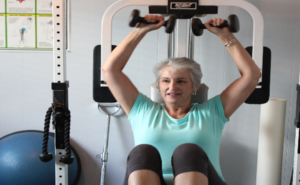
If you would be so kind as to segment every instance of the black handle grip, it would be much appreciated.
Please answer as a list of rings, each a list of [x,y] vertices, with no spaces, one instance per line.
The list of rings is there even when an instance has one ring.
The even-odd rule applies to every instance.
[[[148,24],[157,24],[160,22],[158,21],[152,22],[148,22],[144,19],[146,18],[140,17],[138,22]],[[166,23],[165,22],[165,24],[166,24]]]

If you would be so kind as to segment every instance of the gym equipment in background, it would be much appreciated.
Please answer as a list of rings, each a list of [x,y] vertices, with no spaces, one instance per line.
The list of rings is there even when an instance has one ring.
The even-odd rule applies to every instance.
[[[101,155],[102,167],[101,172],[100,185],[105,185],[105,181],[106,167],[106,163],[108,159],[108,152],[107,154],[108,148],[109,133],[110,125],[110,120],[111,116],[115,115],[120,109],[122,107],[118,104],[104,104],[98,103],[98,110],[103,113],[107,116],[107,122],[105,126],[106,130],[105,128],[106,131],[104,135],[104,144],[103,151]],[[103,110],[102,106],[103,107],[115,107],[117,108],[114,112],[110,113],[107,111]]]
[[[247,99],[245,102],[245,103],[250,104],[262,104],[268,102],[270,94],[270,87],[271,67],[271,50],[267,47],[263,47],[263,55],[262,72],[261,70],[262,76],[262,80],[263,81],[259,82],[258,86],[251,94]],[[252,47],[247,47],[246,49],[248,53],[252,56]]]
[[[101,84],[100,79],[100,65],[101,47],[102,46],[98,45],[94,48],[93,53],[93,58],[94,56],[93,63],[93,98],[95,102],[98,102],[98,109],[99,111],[107,116],[107,121],[105,126],[104,141],[103,151],[101,155],[102,166],[101,171],[100,185],[104,185],[105,183],[106,166],[108,159],[108,152],[107,154],[108,148],[109,133],[110,125],[110,120],[111,116],[115,115],[121,108],[119,104],[118,104],[108,88],[109,87],[101,87],[100,84]],[[115,107],[117,111],[110,113],[107,111],[103,110],[103,107]],[[115,47],[117,46],[112,46],[112,51]]]
[[[294,157],[294,162],[290,185],[300,185],[300,136],[300,114],[300,73],[299,76],[299,81],[296,87],[297,93],[296,113],[296,116],[294,124],[296,128],[295,131],[295,138]]]
[[[115,115],[121,108],[119,104],[118,104],[108,88],[109,87],[101,87],[100,84],[101,84],[100,79],[100,67],[101,61],[100,63],[101,55],[101,47],[102,46],[98,45],[94,48],[93,53],[93,97],[94,101],[98,103],[98,109],[99,111],[107,116],[107,122],[105,126],[104,141],[103,151],[101,155],[102,166],[101,171],[100,185],[104,185],[105,183],[106,166],[108,159],[108,152],[107,154],[108,148],[109,132],[110,124],[110,120],[111,116]],[[107,111],[103,110],[103,107],[114,107],[118,109],[114,112],[110,113]],[[115,47],[117,46],[112,46],[112,51]]]
[[[101,69],[101,45],[98,45],[94,47],[93,54],[93,98],[95,102],[99,102],[114,103],[117,101],[111,93],[107,86],[102,86],[100,85],[105,83],[104,81],[100,81],[101,72],[100,67]],[[114,45],[112,46],[111,47],[111,52],[116,46]]]
[[[43,134],[41,131],[29,130],[24,130],[26,131],[15,132],[0,138],[0,183],[4,185],[55,185],[55,164],[54,160],[46,163],[40,161],[39,156],[41,149]],[[72,185],[76,185],[79,179],[81,171],[81,166],[80,159],[75,149],[70,146],[71,152],[74,157],[75,155],[74,161],[69,167],[69,176],[68,183]],[[50,133],[48,144],[50,152],[54,153],[54,134]]]
[[[46,115],[44,129],[43,146],[42,153],[40,156],[41,161],[46,162],[51,161],[53,157],[53,153],[48,153],[47,149],[48,145],[48,137],[51,114],[53,118],[52,124],[55,131],[55,185],[68,185],[68,166],[73,162],[74,158],[71,156],[69,139],[70,137],[70,112],[68,109],[68,92],[69,82],[65,80],[66,78],[66,64],[66,22],[65,18],[66,6],[66,0],[53,0],[53,45],[53,77],[54,77],[52,85],[53,95],[53,101],[52,105],[48,110]]]
[[[66,152],[66,154],[65,155],[61,155],[59,162],[61,162],[65,164],[71,164],[75,158],[71,156],[69,139],[70,129],[70,124],[71,118],[70,112],[67,107],[62,104],[57,103],[53,103],[52,106],[48,110],[46,114],[44,128],[44,134],[43,141],[42,154],[38,157],[40,157],[41,161],[46,162],[50,161],[54,158],[53,157],[52,153],[48,153],[47,149],[49,129],[51,117],[51,114],[53,119],[52,124],[57,127],[56,128],[56,134],[57,132],[60,136],[59,137],[65,136],[63,138],[58,139],[58,142],[56,142],[56,146],[61,148],[65,148]],[[63,127],[62,129],[62,125],[57,124],[57,122],[61,122],[64,123]],[[63,140],[64,142],[61,141]]]

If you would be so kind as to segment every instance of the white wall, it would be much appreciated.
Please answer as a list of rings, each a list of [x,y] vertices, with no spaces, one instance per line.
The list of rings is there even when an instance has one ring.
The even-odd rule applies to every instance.
[[[67,55],[67,79],[70,83],[69,92],[69,106],[72,115],[71,132],[72,144],[80,155],[82,166],[82,173],[79,185],[92,185],[100,183],[101,160],[95,156],[101,153],[103,147],[106,117],[97,110],[97,103],[92,100],[92,80],[93,48],[100,43],[101,18],[107,7],[112,4],[115,0],[106,1],[102,0],[71,1],[71,51]],[[283,154],[282,185],[289,184],[292,169],[294,140],[294,123],[296,102],[296,86],[298,82],[300,50],[300,0],[271,0],[252,0],[248,2],[255,5],[261,12],[265,22],[265,30],[264,45],[270,48],[272,52],[271,85],[271,98],[278,98],[287,99],[287,104],[284,147]],[[0,137],[16,131],[32,129],[42,130],[44,117],[47,109],[52,104],[52,92],[51,88],[52,76],[52,53],[39,52],[29,53],[19,51],[14,53],[6,52],[0,52],[0,95],[1,99],[0,110]],[[229,185],[243,185],[256,184],[256,168],[258,141],[258,131],[260,111],[260,106],[243,104],[230,119],[225,128],[221,146],[221,164],[224,176]],[[234,63],[225,48],[216,36],[204,31],[204,35],[195,39],[195,59],[201,64],[204,75],[203,82],[209,86],[209,98],[221,92],[239,75]],[[138,46],[125,69],[125,72],[142,93],[149,95],[149,84],[155,81],[151,70],[155,63],[167,57],[167,36],[162,28],[161,30],[149,33]],[[126,156],[134,145],[130,125],[124,113],[120,113],[117,117],[112,117],[109,145],[109,153],[107,171],[107,185],[121,184],[124,178],[126,162]],[[211,17],[220,17],[225,18],[230,14],[237,14],[240,20],[240,32],[235,35],[245,47],[252,44],[252,19],[248,13],[238,8],[228,7],[220,7],[218,15],[203,17],[203,22]],[[143,16],[147,13],[147,7],[128,7],[119,11],[115,16],[113,22],[113,44],[117,44],[133,29],[128,27],[128,20],[131,10],[135,8],[140,9]]]

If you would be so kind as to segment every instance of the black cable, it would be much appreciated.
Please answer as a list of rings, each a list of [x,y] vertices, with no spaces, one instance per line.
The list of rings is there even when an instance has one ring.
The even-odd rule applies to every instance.
[[[47,111],[45,118],[44,131],[43,140],[42,153],[44,154],[48,154],[48,150],[47,149],[48,143],[49,129],[51,117],[52,111],[53,113],[52,107],[50,107]]]
[[[71,157],[70,142],[69,143],[70,139],[69,141],[70,135],[70,124],[71,118],[70,111],[66,108],[68,107],[64,107],[65,113],[65,118],[64,133],[64,141],[66,153],[66,156]]]
[[[52,121],[54,126],[56,126],[56,120],[57,116],[62,116],[66,117],[64,119],[64,143],[66,154],[66,155],[61,156],[60,162],[62,162],[66,164],[71,164],[75,158],[71,156],[70,137],[70,123],[71,117],[70,112],[67,107],[62,104],[58,103],[53,103],[51,107],[48,110],[46,114],[44,128],[43,144],[42,149],[42,155],[41,153],[40,158],[43,162],[47,162],[52,160],[53,156],[52,154],[48,154],[47,148],[48,146],[48,139],[51,116],[52,114]],[[64,114],[62,115],[60,111],[56,113],[56,108],[58,108],[58,107],[62,108],[64,112]]]
[[[40,160],[44,162],[48,162],[52,160],[53,159],[53,155],[50,153],[48,153],[47,146],[48,148],[49,128],[50,122],[52,111],[53,113],[53,109],[54,108],[50,107],[47,112],[45,117],[44,132],[43,138],[42,151],[42,155],[41,153],[39,157],[40,159]]]

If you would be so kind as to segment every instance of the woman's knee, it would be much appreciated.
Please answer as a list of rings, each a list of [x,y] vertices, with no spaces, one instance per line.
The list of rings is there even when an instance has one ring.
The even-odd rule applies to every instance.
[[[174,168],[183,167],[181,166],[197,165],[205,163],[209,160],[207,155],[203,149],[199,146],[195,144],[191,143],[187,143],[180,145],[174,150],[172,158],[172,164]]]
[[[129,154],[129,156],[133,154],[141,154],[145,155],[143,154],[148,155],[159,154],[159,152],[154,146],[147,144],[142,144],[135,146],[131,151]]]
[[[161,158],[159,152],[156,148],[151,145],[146,144],[142,144],[137,146],[133,148],[128,156],[127,163],[127,170],[125,179],[124,184],[127,184],[130,175],[131,176],[135,179],[138,179],[135,177],[140,177],[144,174],[157,174],[160,180],[161,179],[162,179],[161,173],[162,174],[161,162]]]
[[[142,145],[138,145],[132,149],[128,156],[127,162],[128,161],[129,161],[133,158],[141,163],[150,163],[156,161],[161,162],[161,158],[159,152],[154,146],[146,144],[140,144]]]
[[[158,151],[154,146],[147,144],[141,144],[136,146],[130,151],[133,152],[138,152],[151,151],[155,151],[159,152]]]
[[[175,149],[173,153],[173,157],[178,157],[183,158],[181,157],[198,156],[207,157],[207,156],[204,150],[199,146],[195,144],[191,143],[185,143],[180,145]]]

